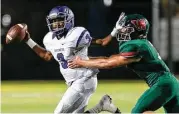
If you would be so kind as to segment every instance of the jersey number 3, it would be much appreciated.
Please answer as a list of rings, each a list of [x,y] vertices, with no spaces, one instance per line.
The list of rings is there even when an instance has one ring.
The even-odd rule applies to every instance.
[[[67,69],[68,67],[68,63],[65,59],[63,54],[62,53],[58,53],[57,55],[57,59],[60,61],[62,68]]]

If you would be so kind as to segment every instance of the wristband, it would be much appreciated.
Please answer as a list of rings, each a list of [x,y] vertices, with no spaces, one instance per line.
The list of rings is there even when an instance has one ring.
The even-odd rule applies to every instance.
[[[116,36],[117,30],[115,27],[111,33],[111,36],[114,37]]]
[[[36,41],[35,43],[31,38],[27,40],[26,44],[31,48],[32,48],[36,45],[37,45]]]

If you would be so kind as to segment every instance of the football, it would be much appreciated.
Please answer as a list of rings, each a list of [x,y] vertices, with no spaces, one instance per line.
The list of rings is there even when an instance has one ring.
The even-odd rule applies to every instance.
[[[27,29],[27,25],[23,23],[19,24],[17,24],[11,27],[7,33],[6,38],[6,44],[8,44],[13,41],[15,40],[19,41],[19,42],[23,40],[26,34]]]

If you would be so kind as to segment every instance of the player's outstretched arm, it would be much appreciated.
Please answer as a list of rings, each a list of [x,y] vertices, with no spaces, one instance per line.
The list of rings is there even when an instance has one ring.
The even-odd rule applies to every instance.
[[[95,59],[85,60],[80,59],[82,58],[76,57],[73,61],[69,61],[69,65],[68,63],[69,68],[87,67],[92,68],[107,69],[108,69],[121,66],[126,65],[131,63],[140,61],[142,59],[140,58],[128,58],[124,57],[119,54],[115,55],[114,55],[108,58]]]
[[[95,40],[96,39],[92,40],[93,45],[94,44],[98,44],[104,46],[108,45],[110,41],[111,41],[113,37],[116,37],[116,35],[119,31],[120,33],[120,31],[124,25],[126,20],[126,17],[124,12],[122,12],[119,17],[118,21],[117,21],[115,26],[112,32],[110,33],[112,34],[110,34],[104,38],[103,39],[99,39]]]
[[[113,37],[111,34],[102,39],[96,39],[92,40],[92,44],[97,44],[103,46],[105,46],[109,44]]]
[[[42,58],[47,61],[50,61],[52,58],[53,57],[51,53],[42,47],[37,44],[37,43],[32,40],[29,33],[28,32],[26,33],[25,42],[36,54]]]
[[[103,56],[99,56],[95,57],[89,56],[89,59],[105,59],[109,57]]]

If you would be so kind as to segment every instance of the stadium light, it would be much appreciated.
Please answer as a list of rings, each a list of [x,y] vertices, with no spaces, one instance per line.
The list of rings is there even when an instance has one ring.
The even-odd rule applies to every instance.
[[[104,5],[107,7],[111,6],[113,1],[114,0],[103,0]]]
[[[2,16],[2,24],[4,27],[8,27],[11,23],[11,16],[8,14],[6,14]]]

